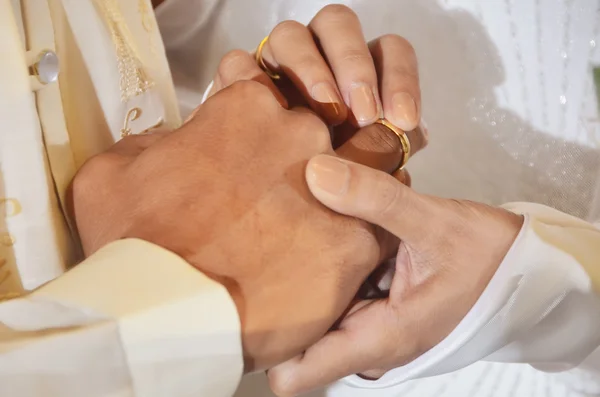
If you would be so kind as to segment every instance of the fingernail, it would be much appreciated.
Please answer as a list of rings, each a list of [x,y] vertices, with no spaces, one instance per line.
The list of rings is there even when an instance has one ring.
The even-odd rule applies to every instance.
[[[417,112],[416,103],[413,97],[409,94],[405,92],[397,93],[392,97],[392,113],[390,121],[396,126],[406,131],[410,131],[416,128],[418,122],[417,117]]]
[[[312,87],[311,94],[312,98],[319,103],[325,114],[324,116],[330,120],[339,118],[341,114],[342,104],[341,106],[342,101],[336,89],[328,82],[323,82],[317,84]]]
[[[349,168],[345,163],[334,157],[328,156],[321,156],[314,159],[309,163],[307,171],[307,182],[313,187],[335,196],[341,196],[347,191],[349,179]]]
[[[379,117],[378,104],[372,89],[368,86],[364,84],[359,84],[352,87],[350,93],[350,106],[355,117],[359,125],[363,126],[375,121]]]

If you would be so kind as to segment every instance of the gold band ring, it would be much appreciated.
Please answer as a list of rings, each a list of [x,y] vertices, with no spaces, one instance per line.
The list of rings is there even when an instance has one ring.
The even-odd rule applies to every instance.
[[[263,49],[269,38],[267,35],[260,43],[256,51],[255,58],[256,62],[259,66],[272,80],[278,80],[282,77],[280,75],[270,70],[270,69],[266,64],[262,56]]]
[[[405,132],[401,130],[392,124],[387,120],[387,119],[383,118],[376,121],[376,124],[379,124],[389,129],[398,137],[403,155],[402,159],[398,167],[394,172],[403,169],[407,163],[410,157],[411,151],[411,145],[409,140]]]

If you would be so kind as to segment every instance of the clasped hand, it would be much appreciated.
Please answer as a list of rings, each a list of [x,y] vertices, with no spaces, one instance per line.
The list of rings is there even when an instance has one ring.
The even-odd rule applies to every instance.
[[[73,181],[73,211],[85,253],[89,255],[110,242],[125,238],[143,239],[172,251],[227,288],[236,304],[242,325],[242,338],[247,371],[265,369],[295,356],[320,339],[347,308],[364,280],[382,260],[396,251],[397,240],[366,222],[337,214],[318,203],[309,190],[305,180],[306,163],[317,154],[334,154],[327,126],[311,112],[283,109],[270,91],[259,83],[246,81],[233,84],[202,105],[191,120],[174,132],[125,137],[108,151],[93,158],[84,165]],[[362,131],[346,144],[355,147],[376,144],[379,128]],[[400,151],[393,149],[392,165],[400,160]]]
[[[140,238],[171,250],[226,287],[236,304],[241,320],[246,372],[268,368],[272,388],[280,395],[295,395],[354,373],[375,378],[391,368],[406,364],[438,343],[454,329],[481,294],[516,237],[522,221],[518,215],[480,204],[420,195],[406,186],[407,174],[387,175],[402,160],[397,139],[383,127],[371,124],[380,114],[366,115],[365,110],[372,105],[398,124],[415,126],[420,107],[415,61],[385,64],[375,51],[369,67],[354,69],[354,77],[367,70],[363,77],[374,94],[373,104],[341,104],[336,114],[319,104],[309,89],[316,73],[334,85],[333,75],[312,67],[313,74],[293,71],[306,65],[274,46],[269,55],[273,65],[298,77],[292,82],[305,101],[322,119],[304,108],[284,109],[293,101],[268,79],[247,54],[235,52],[221,65],[213,95],[184,126],[173,132],[127,137],[104,153],[88,161],[73,182],[73,210],[86,255],[120,238]],[[396,257],[389,297],[377,300],[355,300],[362,283],[384,260]],[[345,99],[353,99],[353,72],[342,63],[331,62],[338,84],[333,90]],[[413,113],[407,112],[406,104],[394,106],[394,93],[408,91],[416,101]],[[405,41],[388,36],[370,48],[408,48]],[[341,14],[338,23],[344,28],[344,18],[356,24],[356,17],[336,6],[319,15]],[[331,145],[330,132],[322,120],[343,126],[337,131],[343,139]],[[296,24],[288,24],[289,38],[308,37]],[[425,145],[422,135],[413,135],[414,152]],[[345,65],[365,65],[363,57]],[[383,107],[380,103],[378,86],[383,84]]]

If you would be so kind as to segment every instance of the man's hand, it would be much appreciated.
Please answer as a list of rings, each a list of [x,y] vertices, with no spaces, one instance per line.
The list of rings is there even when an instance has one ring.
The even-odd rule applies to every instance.
[[[73,181],[73,209],[85,253],[89,255],[107,243],[124,238],[139,238],[156,244],[178,254],[200,270],[227,287],[237,306],[242,324],[242,336],[247,371],[266,368],[298,354],[321,337],[343,313],[366,277],[377,265],[384,255],[377,240],[376,229],[363,222],[335,214],[317,202],[308,189],[304,177],[307,160],[319,153],[333,154],[328,129],[317,117],[307,112],[288,111],[281,107],[268,89],[256,82],[240,82],[224,90],[200,107],[194,118],[175,132],[126,137],[111,149],[87,162]]]
[[[391,369],[409,363],[442,341],[461,321],[479,298],[513,243],[522,225],[523,218],[505,210],[467,201],[445,199],[418,194],[384,173],[336,158],[320,155],[309,162],[306,175],[310,191],[324,204],[338,212],[366,220],[382,227],[402,240],[396,259],[394,275],[388,297],[384,299],[359,301],[344,317],[338,327],[301,355],[269,371],[270,384],[279,396],[294,396],[325,385],[348,375],[359,373],[370,378],[378,378]],[[336,179],[336,185],[329,184],[331,179]]]

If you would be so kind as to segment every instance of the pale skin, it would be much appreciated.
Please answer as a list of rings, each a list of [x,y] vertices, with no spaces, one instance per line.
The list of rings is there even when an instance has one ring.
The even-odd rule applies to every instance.
[[[419,194],[385,173],[347,161],[319,155],[310,161],[306,173],[307,182],[312,193],[322,203],[337,212],[362,219],[384,228],[402,241],[396,257],[395,272],[388,297],[383,299],[358,301],[337,327],[298,357],[270,370],[268,374],[272,389],[280,396],[294,396],[313,389],[322,387],[350,374],[360,374],[373,380],[391,369],[406,364],[423,354],[444,339],[459,323],[478,299],[516,238],[522,225],[522,217],[505,210],[470,201],[445,199]]]
[[[408,41],[398,35],[386,35],[367,43],[364,38],[360,22],[353,10],[341,5],[330,5],[323,8],[306,27],[294,21],[285,21],[277,25],[270,34],[262,53],[264,59],[270,70],[282,76],[280,80],[274,81],[258,67],[253,56],[242,50],[233,50],[224,56],[215,75],[211,95],[238,81],[253,80],[260,82],[271,90],[283,107],[288,108],[299,106],[308,107],[333,128],[333,146],[338,149],[338,154],[378,169],[393,171],[398,167],[397,154],[400,149],[397,137],[389,130],[373,123],[383,115],[393,124],[406,132],[411,142],[413,155],[426,146],[428,137],[426,128],[420,122],[421,99],[416,54]],[[357,134],[358,128],[369,126],[368,134],[364,132],[350,145],[341,145]],[[396,176],[404,182],[407,178],[407,173],[400,171]],[[357,96],[361,106],[356,106]]]

